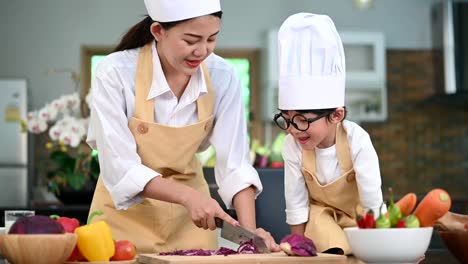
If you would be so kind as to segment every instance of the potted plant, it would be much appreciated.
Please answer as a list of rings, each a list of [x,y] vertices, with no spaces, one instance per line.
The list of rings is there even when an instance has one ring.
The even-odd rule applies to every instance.
[[[87,133],[88,123],[89,118],[82,118],[80,111],[80,98],[77,92],[72,94],[64,95],[47,104],[43,108],[28,113],[24,128],[31,133],[36,134],[46,134],[43,138],[45,142],[44,146],[47,152],[48,159],[40,163],[37,168],[46,178],[48,189],[56,195],[58,199],[65,203],[75,203],[88,204],[91,200],[95,185],[100,172],[97,154],[97,152],[89,148],[84,141]]]

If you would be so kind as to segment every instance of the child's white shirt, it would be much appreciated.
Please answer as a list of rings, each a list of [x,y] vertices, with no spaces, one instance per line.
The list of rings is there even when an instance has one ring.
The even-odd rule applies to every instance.
[[[364,208],[374,210],[376,218],[379,214],[378,212],[383,200],[381,186],[381,177],[378,157],[370,138],[369,134],[361,127],[357,124],[351,121],[343,120],[343,126],[346,131],[351,152],[361,204]],[[309,195],[302,172],[302,148],[292,135],[287,135],[283,147],[282,153],[285,164],[285,180],[286,222],[290,225],[295,225],[304,223],[308,221],[309,211]],[[315,148],[316,160],[316,172],[317,180],[323,185],[327,184],[339,178],[342,174],[339,167],[337,158],[335,145],[325,149]],[[385,207],[382,211],[386,211]]]

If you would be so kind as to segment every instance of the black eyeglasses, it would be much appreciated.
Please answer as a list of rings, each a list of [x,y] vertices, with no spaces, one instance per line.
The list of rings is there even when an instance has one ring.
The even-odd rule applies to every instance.
[[[301,114],[297,114],[295,115],[290,119],[285,118],[282,113],[275,114],[274,119],[274,121],[279,128],[283,130],[287,130],[291,124],[298,130],[301,131],[305,131],[309,129],[311,123],[312,123],[328,115],[329,113],[330,112],[326,112],[321,114],[314,118],[307,118],[303,115]]]

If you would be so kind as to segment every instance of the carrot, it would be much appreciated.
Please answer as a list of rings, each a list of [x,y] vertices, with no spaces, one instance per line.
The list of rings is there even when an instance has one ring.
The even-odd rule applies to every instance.
[[[448,212],[451,206],[451,199],[449,195],[446,191],[442,189],[437,188],[432,190],[423,198],[414,211],[414,215],[419,219],[421,227],[427,227],[432,226],[437,220]]]
[[[415,193],[408,193],[395,203],[396,205],[400,207],[401,212],[403,216],[407,216],[411,214],[411,213],[415,207],[417,202],[417,197]]]

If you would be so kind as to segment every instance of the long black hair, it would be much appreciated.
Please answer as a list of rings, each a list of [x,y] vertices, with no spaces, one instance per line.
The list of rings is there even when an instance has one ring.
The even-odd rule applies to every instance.
[[[136,24],[127,31],[121,39],[114,51],[122,51],[128,49],[132,49],[144,46],[146,44],[154,40],[154,38],[150,31],[150,27],[154,22],[149,15],[146,15],[145,18]],[[167,30],[179,24],[194,18],[170,22],[159,22],[164,29]],[[222,11],[219,11],[211,14],[209,14],[218,17],[221,19],[222,15]]]

